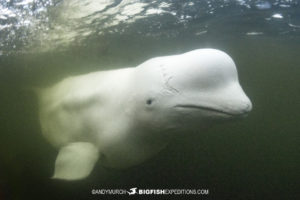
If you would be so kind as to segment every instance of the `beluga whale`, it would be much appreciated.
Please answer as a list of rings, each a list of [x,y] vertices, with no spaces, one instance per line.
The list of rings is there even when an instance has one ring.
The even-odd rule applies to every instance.
[[[123,169],[140,164],[156,154],[161,150],[177,135],[187,131],[200,132],[202,128],[221,121],[243,117],[252,110],[251,102],[239,84],[237,69],[234,62],[229,55],[219,50],[213,49],[197,49],[182,54],[176,55],[157,57],[148,60],[136,67],[94,72],[82,75],[68,77],[50,87],[37,90],[41,131],[45,138],[59,151],[55,162],[53,178],[67,180],[78,180],[88,177],[97,162],[105,168]]]

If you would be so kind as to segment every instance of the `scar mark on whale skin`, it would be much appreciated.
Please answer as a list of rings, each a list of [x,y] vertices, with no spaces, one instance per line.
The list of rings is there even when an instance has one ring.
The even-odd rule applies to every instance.
[[[168,90],[174,93],[180,93],[179,90],[178,90],[170,85],[169,81],[174,77],[168,75],[167,72],[167,71],[163,64],[162,64],[159,66],[162,74],[164,84]]]

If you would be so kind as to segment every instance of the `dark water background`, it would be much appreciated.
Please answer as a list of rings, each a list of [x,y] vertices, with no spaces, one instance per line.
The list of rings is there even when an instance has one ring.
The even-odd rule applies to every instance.
[[[12,24],[11,28],[0,29],[0,193],[0,199],[106,199],[110,196],[91,196],[91,189],[114,188],[128,189],[133,187],[144,188],[202,188],[211,190],[209,195],[199,197],[203,199],[300,199],[300,127],[299,123],[300,87],[299,81],[300,69],[300,9],[298,1],[164,1],[172,4],[164,10],[177,13],[173,15],[169,13],[148,16],[128,24],[122,23],[112,27],[103,28],[103,21],[94,20],[91,24],[85,24],[86,17],[75,19],[71,25],[56,16],[61,10],[62,1],[40,1],[39,5],[26,8],[32,10],[42,7],[48,8],[43,12],[32,15],[39,20],[38,25],[16,28],[18,19],[0,19],[0,25]],[[41,87],[53,84],[64,77],[93,71],[137,65],[151,57],[181,53],[194,49],[207,47],[220,49],[232,56],[236,63],[241,84],[245,91],[252,101],[254,108],[248,117],[242,120],[225,124],[218,124],[210,129],[195,134],[185,133],[183,138],[177,138],[157,156],[139,166],[122,171],[110,171],[110,176],[103,178],[96,166],[90,177],[83,181],[67,182],[51,180],[57,151],[42,137],[37,116],[37,98],[25,88],[33,86]],[[59,25],[65,25],[68,29],[60,32],[60,38],[51,38],[52,31]],[[0,5],[17,10],[25,9],[16,6],[17,1],[7,4],[3,1]],[[75,30],[72,40],[65,40],[65,34]],[[159,5],[162,1],[148,3],[151,8]],[[36,26],[41,27],[46,35],[42,37]],[[116,1],[111,7],[119,6],[121,1]],[[184,4],[195,3],[187,9]],[[91,29],[91,34],[81,34]],[[282,18],[277,17],[273,14],[281,14]]]

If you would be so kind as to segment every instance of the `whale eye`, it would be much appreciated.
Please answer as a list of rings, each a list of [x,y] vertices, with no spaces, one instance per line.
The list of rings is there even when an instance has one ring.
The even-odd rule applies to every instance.
[[[153,99],[150,98],[146,100],[146,104],[149,105],[151,105],[153,103]]]

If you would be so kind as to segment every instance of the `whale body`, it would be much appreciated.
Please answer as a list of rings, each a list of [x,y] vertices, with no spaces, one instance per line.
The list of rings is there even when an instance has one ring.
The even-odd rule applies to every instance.
[[[39,102],[39,115],[42,133],[51,144],[59,150],[55,163],[54,178],[69,180],[77,180],[87,177],[93,169],[98,160],[102,166],[117,169],[122,169],[139,164],[157,153],[166,146],[173,137],[184,132],[193,131],[199,131],[210,124],[229,119],[239,118],[246,115],[252,108],[251,102],[240,86],[236,67],[232,59],[224,52],[213,49],[199,49],[178,55],[158,57],[150,59],[136,67],[102,71],[66,78],[51,87],[42,89],[38,92]]]

